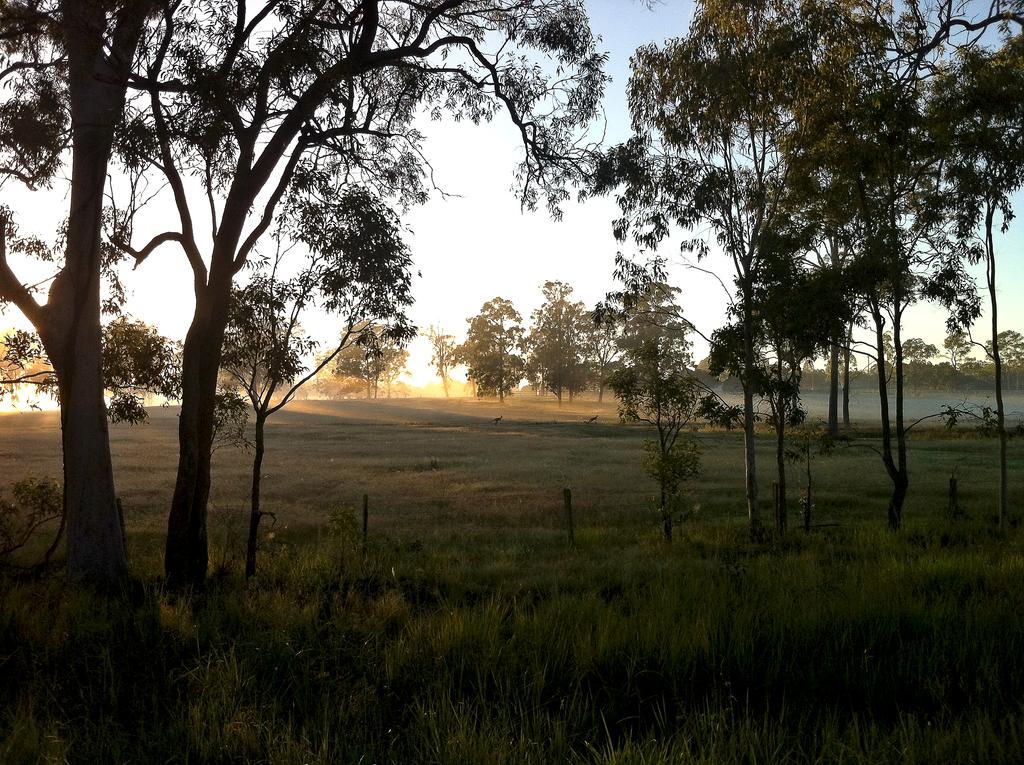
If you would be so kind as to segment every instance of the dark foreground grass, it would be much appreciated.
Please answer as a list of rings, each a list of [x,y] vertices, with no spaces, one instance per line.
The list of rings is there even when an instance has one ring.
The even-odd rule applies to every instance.
[[[0,762],[549,763],[973,763],[1024,762],[1024,559],[1018,530],[1002,536],[981,523],[932,520],[891,535],[876,524],[854,524],[755,546],[738,523],[702,521],[684,525],[672,547],[659,542],[656,529],[583,528],[574,551],[558,535],[463,535],[435,545],[375,538],[364,554],[349,526],[290,545],[269,544],[262,575],[248,588],[228,571],[199,596],[175,598],[162,592],[157,577],[144,573],[124,598],[110,599],[68,590],[60,579],[32,582],[0,580]]]

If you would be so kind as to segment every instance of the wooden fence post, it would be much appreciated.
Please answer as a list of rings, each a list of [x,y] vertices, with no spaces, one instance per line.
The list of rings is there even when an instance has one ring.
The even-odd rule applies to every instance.
[[[955,477],[950,477],[949,481],[948,496],[948,500],[949,506],[948,510],[950,518],[954,520],[959,519],[962,515],[958,500],[958,479]]]
[[[563,488],[563,496],[567,523],[569,540],[570,546],[575,547],[574,528],[574,524],[572,508],[572,497],[570,488]]]

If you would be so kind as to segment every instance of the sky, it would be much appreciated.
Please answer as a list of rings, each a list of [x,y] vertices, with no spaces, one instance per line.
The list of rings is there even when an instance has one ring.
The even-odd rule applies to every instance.
[[[462,340],[467,318],[477,313],[484,302],[498,296],[512,300],[525,319],[541,302],[540,286],[547,280],[562,280],[574,286],[576,298],[591,306],[614,287],[612,275],[616,253],[636,254],[636,249],[613,238],[610,224],[619,212],[612,197],[565,203],[563,219],[555,222],[545,210],[523,211],[513,190],[514,173],[522,153],[517,131],[501,114],[491,123],[478,126],[467,123],[425,121],[426,149],[437,183],[446,193],[403,215],[415,264],[413,322],[424,331],[432,324]],[[666,0],[652,7],[629,0],[588,0],[592,26],[608,56],[606,71],[610,78],[604,104],[608,145],[628,138],[630,128],[625,96],[630,56],[638,46],[684,34],[693,9],[689,0]],[[165,334],[181,340],[186,333],[193,309],[191,275],[178,248],[165,246],[125,279],[129,292],[126,309],[132,315],[158,325]],[[727,299],[717,280],[686,268],[671,242],[662,250],[672,265],[672,279],[681,292],[679,299],[688,317],[707,335],[723,322]],[[1024,305],[1011,299],[1024,287],[1024,261],[1018,254],[1024,241],[1019,223],[1001,241],[1001,326],[1024,330]],[[25,229],[42,234],[63,216],[67,203],[60,188],[46,194],[34,194],[12,199]],[[920,336],[940,346],[944,331],[942,310],[919,306],[908,315],[905,337]],[[429,367],[430,349],[424,337],[411,343],[408,382],[419,387],[436,381]],[[326,317],[312,317],[304,323],[311,336],[328,340],[337,333]],[[725,260],[713,254],[704,264],[729,281]],[[12,309],[0,319],[0,326],[28,326]],[[1,192],[5,197],[16,193],[12,185]],[[699,356],[705,350],[698,341],[694,351]]]

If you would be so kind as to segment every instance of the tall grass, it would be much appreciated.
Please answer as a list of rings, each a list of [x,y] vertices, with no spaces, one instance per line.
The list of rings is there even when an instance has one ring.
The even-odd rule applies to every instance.
[[[1024,762],[1024,560],[1016,531],[1005,538],[980,525],[921,525],[897,536],[869,526],[852,526],[766,544],[751,544],[737,525],[706,523],[684,525],[679,543],[666,547],[651,533],[583,528],[572,552],[559,536],[460,538],[432,546],[377,541],[365,555],[352,542],[326,536],[273,551],[260,578],[248,587],[230,571],[196,597],[170,597],[145,569],[124,597],[111,599],[67,589],[62,581],[0,581],[0,762],[105,762],[755,763]]]

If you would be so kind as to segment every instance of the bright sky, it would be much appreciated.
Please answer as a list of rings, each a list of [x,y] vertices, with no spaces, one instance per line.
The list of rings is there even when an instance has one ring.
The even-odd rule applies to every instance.
[[[553,222],[545,211],[523,212],[512,190],[513,176],[521,151],[517,135],[509,122],[499,117],[490,125],[443,122],[424,124],[427,151],[439,186],[457,197],[434,199],[405,216],[417,270],[423,275],[414,282],[413,321],[424,331],[433,323],[462,340],[468,317],[476,313],[484,302],[498,295],[512,300],[526,319],[540,301],[540,285],[547,280],[563,280],[575,286],[577,298],[591,306],[613,286],[611,275],[616,252],[634,250],[615,241],[610,230],[618,209],[611,198],[566,203],[562,222]],[[665,0],[649,11],[644,4],[627,0],[587,0],[593,26],[609,56],[607,71],[612,79],[606,95],[607,139],[612,144],[629,136],[629,121],[625,98],[629,58],[638,45],[684,34],[693,8],[689,0]],[[191,274],[177,248],[159,250],[139,269],[127,275],[129,313],[158,325],[169,337],[184,338],[193,310]],[[716,279],[685,269],[676,256],[675,283],[682,289],[680,301],[697,327],[708,333],[722,323],[726,300]],[[1013,299],[1024,283],[1024,260],[1016,256],[1024,242],[1019,223],[1001,240],[1002,327],[1024,329],[1024,307]],[[24,229],[47,235],[47,229],[65,216],[66,202],[61,188],[47,195],[26,195],[6,200],[20,210]],[[941,346],[944,316],[937,308],[916,308],[908,318],[906,336],[921,336]],[[434,381],[427,342],[420,337],[410,346],[409,382],[422,386]],[[330,323],[321,317],[305,321],[309,334],[326,340],[336,335]],[[725,261],[714,256],[705,265],[716,269],[728,283]],[[0,326],[26,324],[12,311],[0,321]],[[10,198],[16,188],[9,185],[2,196]],[[666,245],[665,255],[675,255],[672,245]]]

